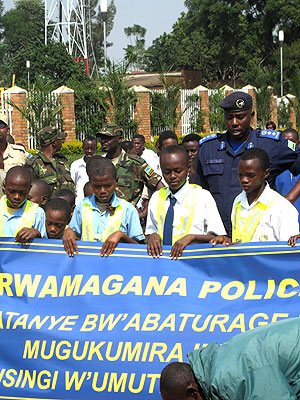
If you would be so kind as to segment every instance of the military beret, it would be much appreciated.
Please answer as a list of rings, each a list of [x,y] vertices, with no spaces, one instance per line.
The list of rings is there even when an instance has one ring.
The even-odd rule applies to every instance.
[[[8,116],[2,113],[0,113],[0,121],[4,122],[7,126],[8,124]]]
[[[111,137],[122,136],[123,134],[123,130],[119,125],[112,123],[106,123],[102,128],[96,135],[97,137],[102,136],[102,135]]]
[[[67,135],[59,129],[57,128],[48,126],[39,131],[38,134],[39,140],[41,145],[47,145],[51,143],[53,141],[57,139],[65,140],[65,139]]]
[[[237,112],[252,109],[252,97],[248,94],[244,92],[240,91],[237,91],[230,94],[223,99],[219,104],[220,107],[224,109],[224,111],[228,111]]]

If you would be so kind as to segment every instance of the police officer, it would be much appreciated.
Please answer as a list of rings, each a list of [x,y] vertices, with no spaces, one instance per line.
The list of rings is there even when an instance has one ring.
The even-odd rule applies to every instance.
[[[219,133],[209,135],[200,140],[197,164],[197,175],[194,181],[210,191],[216,202],[225,227],[229,236],[231,235],[231,211],[234,198],[241,192],[237,171],[238,163],[241,155],[247,148],[258,147],[264,149],[269,155],[271,167],[271,171],[268,181],[271,187],[275,187],[275,177],[287,169],[288,169],[295,175],[300,174],[300,149],[296,148],[295,144],[281,137],[279,132],[271,130],[262,130],[259,132],[250,127],[251,120],[254,115],[252,108],[252,98],[249,94],[238,91],[227,96],[220,102],[220,106],[224,111],[224,116],[227,127],[227,131],[223,134]],[[300,181],[293,188],[286,197],[291,202],[296,200],[300,193]]]
[[[66,137],[65,133],[56,128],[47,126],[38,133],[40,144],[40,151],[27,160],[25,167],[27,167],[31,173],[32,179],[41,179],[48,183],[51,189],[53,195],[57,190],[66,188],[75,192],[75,185],[70,175],[67,159],[62,155],[57,153],[61,150],[62,144]]]
[[[161,182],[161,176],[154,172],[154,171],[143,159],[138,156],[126,153],[121,147],[123,132],[122,128],[116,124],[108,123],[101,130],[97,135],[100,139],[102,150],[107,153],[106,157],[110,159],[116,167],[118,180],[117,181],[116,192],[117,196],[128,201],[135,206],[141,197],[144,185],[153,191],[161,188],[164,186]]]

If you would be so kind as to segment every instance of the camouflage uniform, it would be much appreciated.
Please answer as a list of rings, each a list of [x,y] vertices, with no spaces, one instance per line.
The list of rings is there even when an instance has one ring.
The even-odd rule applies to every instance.
[[[51,160],[46,157],[42,151],[39,152],[27,160],[25,166],[30,172],[33,179],[41,179],[50,185],[52,194],[53,194],[60,189],[69,189],[75,192],[75,185],[71,177],[67,159],[62,154],[55,154]],[[56,128],[47,127],[42,130],[39,133],[40,142],[42,146],[46,146],[56,139],[64,140],[66,136],[63,132],[58,131]]]
[[[141,157],[134,155],[130,155],[122,151],[120,158],[116,166],[118,179],[116,189],[116,193],[118,197],[126,200],[136,206],[142,194],[144,185],[148,187],[150,190],[155,191],[156,186],[161,180],[161,176],[154,172],[154,171]]]

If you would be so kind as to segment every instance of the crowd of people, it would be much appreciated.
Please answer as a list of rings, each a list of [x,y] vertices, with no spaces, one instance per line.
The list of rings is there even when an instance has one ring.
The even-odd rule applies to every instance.
[[[82,143],[84,156],[72,163],[69,170],[67,159],[60,153],[66,134],[55,127],[46,127],[38,133],[40,149],[32,157],[21,144],[10,144],[9,125],[5,115],[0,115],[0,175],[2,192],[0,214],[1,236],[13,236],[17,242],[23,243],[35,238],[62,239],[67,253],[72,256],[78,252],[78,240],[103,242],[100,255],[111,255],[119,242],[134,243],[147,243],[148,256],[159,257],[163,254],[163,245],[171,245],[170,258],[175,259],[181,256],[185,247],[193,243],[231,244],[255,241],[286,241],[295,246],[299,231],[298,199],[300,192],[300,153],[298,132],[290,128],[282,132],[276,131],[274,123],[268,121],[268,130],[255,130],[250,126],[253,115],[251,95],[237,91],[227,96],[220,102],[227,128],[226,133],[214,133],[201,138],[196,134],[186,135],[179,146],[177,135],[168,129],[160,134],[156,144],[156,152],[145,148],[145,137],[138,134],[134,135],[131,141],[123,141],[123,127],[110,123],[106,124],[93,136],[87,136]],[[98,140],[101,144],[103,155],[96,155]]]

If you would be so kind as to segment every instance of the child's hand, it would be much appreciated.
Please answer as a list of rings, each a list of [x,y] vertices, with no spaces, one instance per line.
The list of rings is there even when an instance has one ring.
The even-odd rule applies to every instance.
[[[170,253],[170,258],[173,259],[177,259],[181,256],[183,251],[187,245],[188,245],[194,240],[194,236],[192,235],[187,235],[182,238],[176,241],[173,246]]]
[[[114,252],[115,248],[124,235],[124,233],[120,231],[115,231],[117,232],[114,232],[108,237],[104,243],[102,248],[100,252],[100,255],[103,256],[105,255],[106,257],[110,255]]]
[[[211,242],[212,246],[216,246],[218,244],[223,245],[227,245],[227,246],[235,244],[240,242],[232,243],[232,242],[230,238],[226,236],[220,235],[222,236],[217,236],[210,241],[210,244]]]
[[[292,236],[291,236],[288,241],[288,245],[294,247],[296,244],[297,239],[299,239],[300,238],[300,234]]]
[[[158,258],[163,255],[161,241],[160,236],[156,233],[152,233],[149,238],[148,244],[147,247],[148,254],[154,258]]]
[[[22,228],[17,234],[15,238],[15,242],[22,243],[26,243],[26,242],[35,238],[40,238],[41,236],[40,232],[36,229],[32,228]]]
[[[70,257],[73,257],[74,255],[74,249],[76,253],[78,253],[78,249],[76,241],[75,232],[70,228],[65,229],[65,230],[62,238],[65,250]]]

